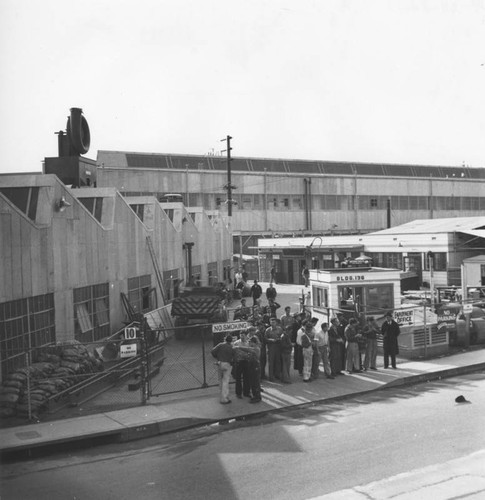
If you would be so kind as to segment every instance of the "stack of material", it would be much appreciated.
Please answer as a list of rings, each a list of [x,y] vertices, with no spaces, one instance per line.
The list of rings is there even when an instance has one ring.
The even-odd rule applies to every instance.
[[[38,355],[37,361],[29,366],[18,369],[7,376],[0,388],[0,418],[11,417],[22,417],[26,418],[30,416],[37,418],[47,407],[49,399],[85,378],[87,374],[95,373],[103,370],[103,362],[98,359],[82,344],[75,342],[71,343],[45,347]]]

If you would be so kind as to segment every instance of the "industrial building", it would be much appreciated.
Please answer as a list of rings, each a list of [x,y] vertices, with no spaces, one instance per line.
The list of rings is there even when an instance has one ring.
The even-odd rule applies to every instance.
[[[232,259],[232,241],[226,225],[220,217],[209,217],[202,208],[189,208],[180,203],[160,203],[155,197],[145,196],[129,198],[123,196],[114,188],[70,187],[61,181],[62,174],[39,174],[24,175],[0,174],[0,360],[2,376],[27,363],[26,357],[30,349],[58,341],[77,340],[85,344],[105,338],[123,327],[133,313],[143,313],[161,306],[177,296],[181,287],[190,281],[204,285],[211,285],[229,278]],[[83,170],[86,159],[78,157],[79,171]]]
[[[291,238],[263,238],[258,240],[258,253],[260,265],[260,272],[264,277],[269,275],[271,267],[275,269],[277,281],[284,283],[303,283],[301,272],[305,266],[310,269],[334,269],[353,265],[355,259],[361,259],[360,266],[366,260],[374,266],[401,270],[404,288],[415,288],[435,286],[461,286],[461,267],[464,260],[483,254],[485,247],[485,216],[417,220],[383,230],[360,235],[322,236]]]
[[[479,216],[485,212],[485,168],[470,168],[466,166],[437,166],[294,160],[288,159],[233,157],[229,163],[224,156],[167,154],[99,150],[97,158],[98,168],[98,186],[115,187],[125,196],[150,195],[160,198],[167,193],[179,193],[187,206],[201,206],[210,214],[221,213],[226,216],[231,205],[235,254],[254,254],[258,238],[342,234],[362,234],[400,225],[414,220]],[[228,199],[228,162],[231,170],[231,200]]]
[[[400,269],[420,285],[430,283],[429,252],[433,252],[433,270],[435,283],[458,284],[461,261],[482,252],[485,218],[479,216],[485,209],[485,168],[376,164],[251,158],[164,154],[99,151],[96,161],[82,156],[89,151],[90,130],[80,108],[72,108],[65,131],[58,132],[59,157],[45,159],[43,173],[0,175],[0,370],[1,375],[27,363],[25,356],[31,348],[58,341],[76,340],[87,343],[102,339],[119,330],[133,314],[145,313],[170,302],[185,284],[212,285],[230,280],[234,255],[258,257],[260,266],[251,268],[262,279],[268,279],[273,266],[280,282],[299,283],[302,266],[326,269],[339,266],[345,259],[368,255],[376,266]],[[452,221],[441,231],[436,230],[438,219]],[[422,226],[408,226],[402,225],[416,220]]]

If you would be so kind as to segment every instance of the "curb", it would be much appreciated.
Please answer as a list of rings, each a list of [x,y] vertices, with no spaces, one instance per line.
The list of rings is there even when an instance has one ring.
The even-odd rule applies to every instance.
[[[125,441],[166,434],[214,424],[226,424],[232,421],[244,420],[249,418],[253,418],[273,413],[282,413],[287,411],[309,407],[324,403],[331,403],[336,401],[340,401],[383,390],[390,388],[404,386],[457,376],[478,371],[485,370],[485,362],[472,365],[459,367],[418,375],[414,375],[389,382],[384,385],[371,389],[331,397],[323,398],[278,408],[271,408],[255,412],[239,414],[228,418],[206,419],[201,419],[188,417],[161,422],[157,423],[158,428],[158,432],[150,435],[134,434],[128,429],[122,432]]]
[[[5,459],[12,455],[25,454],[30,457],[33,451],[39,453],[53,451],[56,446],[69,444],[78,445],[84,441],[84,446],[94,446],[103,444],[124,443],[148,438],[160,435],[165,435],[216,424],[226,425],[235,421],[241,421],[261,417],[265,415],[282,413],[293,410],[346,400],[386,389],[407,386],[414,384],[432,381],[485,370],[485,362],[445,369],[433,372],[414,375],[391,381],[378,387],[331,397],[317,399],[297,404],[284,406],[279,408],[268,408],[257,412],[245,413],[223,418],[213,418],[181,417],[169,420],[149,423],[120,429],[95,432],[91,434],[53,440],[47,443],[28,443],[0,449],[0,458]]]

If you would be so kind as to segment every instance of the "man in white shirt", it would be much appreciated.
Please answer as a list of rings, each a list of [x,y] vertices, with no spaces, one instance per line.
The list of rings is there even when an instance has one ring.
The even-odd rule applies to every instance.
[[[322,323],[321,328],[315,335],[315,339],[320,358],[322,361],[326,378],[331,379],[336,378],[332,375],[331,368],[329,358],[329,344],[328,327],[328,323]]]

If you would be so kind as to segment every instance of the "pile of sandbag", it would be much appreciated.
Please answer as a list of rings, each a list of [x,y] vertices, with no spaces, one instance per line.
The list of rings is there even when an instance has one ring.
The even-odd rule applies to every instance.
[[[103,370],[103,362],[97,358],[83,345],[75,341],[44,347],[37,355],[36,361],[31,366],[18,369],[7,376],[0,388],[0,418],[11,417],[26,417],[31,416],[36,417],[47,408],[49,398],[58,394],[86,378],[86,374],[96,373]]]

